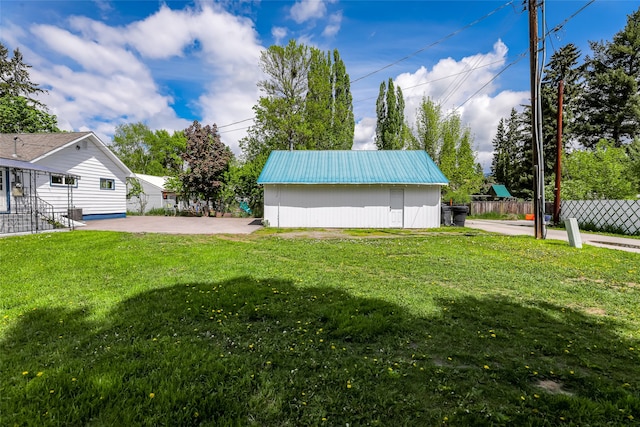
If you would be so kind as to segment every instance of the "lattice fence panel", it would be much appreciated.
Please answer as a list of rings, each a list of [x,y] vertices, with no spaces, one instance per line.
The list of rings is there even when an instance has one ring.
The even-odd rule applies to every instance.
[[[567,218],[576,218],[581,228],[592,229],[598,231],[620,231],[628,235],[640,235],[640,200],[585,200],[581,201],[562,201],[561,206],[561,217],[563,220]]]

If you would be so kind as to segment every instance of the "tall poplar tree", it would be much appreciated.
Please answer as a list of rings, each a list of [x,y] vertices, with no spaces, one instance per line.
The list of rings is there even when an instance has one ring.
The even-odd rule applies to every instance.
[[[337,50],[325,53],[315,48],[310,48],[291,40],[286,47],[272,46],[261,54],[260,64],[267,78],[257,84],[263,93],[254,109],[256,115],[254,124],[248,131],[248,136],[240,142],[245,158],[250,160],[276,149],[280,150],[295,149],[350,149],[353,143],[353,135],[355,126],[349,77],[344,64]]]
[[[305,122],[309,125],[310,133],[306,148],[322,150],[341,149],[351,149],[353,142],[353,136],[355,127],[349,78],[344,63],[341,59],[337,50],[333,50],[333,58],[330,52],[325,53],[312,47],[310,53],[311,57],[305,108]]]
[[[416,124],[417,129],[416,139],[417,145],[412,148],[425,150],[435,162],[439,160],[439,152],[441,144],[442,128],[441,124],[442,120],[442,115],[441,106],[437,104],[430,98],[423,97],[422,101],[417,111]]]
[[[333,126],[332,137],[333,143],[331,149],[340,149],[347,150],[352,149],[355,126],[355,121],[353,111],[353,104],[352,95],[350,87],[350,78],[345,65],[341,58],[337,49],[333,50],[332,78],[333,88],[332,128]]]
[[[379,150],[397,150],[405,148],[404,131],[405,122],[404,117],[404,98],[400,87],[394,88],[393,80],[390,77],[386,86],[382,81],[376,105],[377,114],[376,137],[376,145]]]

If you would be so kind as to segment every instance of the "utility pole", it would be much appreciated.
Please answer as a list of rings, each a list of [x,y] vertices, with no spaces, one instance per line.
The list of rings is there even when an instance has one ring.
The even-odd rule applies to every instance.
[[[539,80],[538,47],[539,43],[538,34],[538,15],[537,17],[538,4],[538,0],[528,0],[529,22],[530,56],[531,111],[532,149],[533,153],[534,179],[534,234],[536,239],[545,239],[544,220],[544,165],[542,153],[541,117],[541,113],[539,93]],[[540,0],[541,5],[544,0]]]
[[[555,187],[554,210],[554,224],[558,225],[560,221],[560,206],[561,168],[561,161],[563,148],[562,139],[562,135],[563,131],[562,127],[563,123],[563,80],[558,81],[558,103],[557,126],[557,146],[555,170]]]

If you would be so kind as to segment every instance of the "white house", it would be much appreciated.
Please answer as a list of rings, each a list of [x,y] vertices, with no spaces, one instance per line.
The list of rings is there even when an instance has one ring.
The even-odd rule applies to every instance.
[[[440,226],[440,196],[441,186],[448,184],[448,180],[425,151],[355,151],[272,151],[257,181],[264,186],[264,220],[273,227],[375,228],[434,228]]]
[[[58,133],[15,134],[0,134],[0,158],[24,162],[32,165],[35,170],[51,171],[36,174],[33,182],[26,188],[26,192],[30,193],[51,206],[54,211],[66,213],[68,208],[73,208],[76,213],[81,213],[83,220],[124,217],[126,213],[126,179],[133,174],[93,132],[62,132]],[[0,197],[5,202],[0,204],[0,214],[12,212],[12,207],[18,207],[28,194],[18,195],[9,189],[16,188],[16,180],[21,180],[21,169],[8,167],[0,167],[0,174],[3,178]]]
[[[136,173],[133,178],[137,179],[141,186],[143,192],[140,196],[130,198],[127,202],[127,211],[132,212],[140,212],[144,207],[144,213],[154,209],[173,209],[177,202],[175,193],[166,189],[166,182],[169,177],[163,176],[158,176]]]

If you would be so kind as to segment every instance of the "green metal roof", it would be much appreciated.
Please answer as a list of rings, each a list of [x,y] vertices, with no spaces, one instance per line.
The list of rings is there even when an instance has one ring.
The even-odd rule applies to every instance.
[[[492,189],[495,194],[496,197],[511,198],[509,197],[513,197],[504,185],[492,185]]]
[[[346,151],[335,150],[327,151],[272,151],[258,180],[258,184],[438,184],[445,185],[449,182],[437,166],[425,151],[401,151],[397,150],[373,151],[352,150]]]

